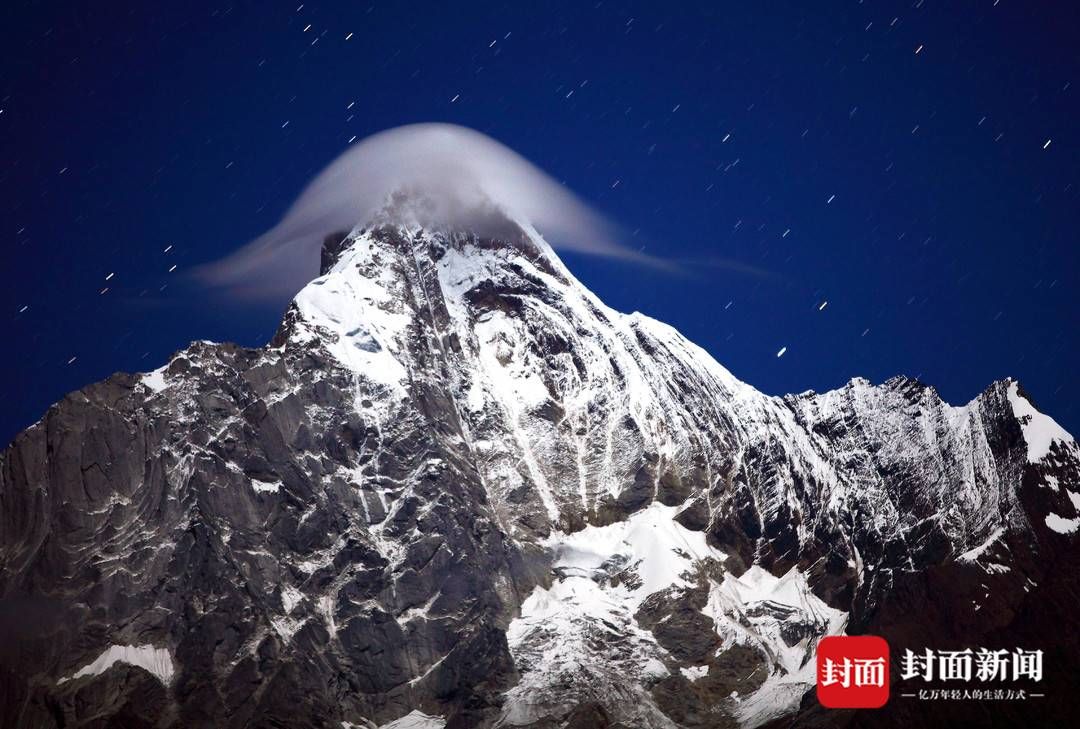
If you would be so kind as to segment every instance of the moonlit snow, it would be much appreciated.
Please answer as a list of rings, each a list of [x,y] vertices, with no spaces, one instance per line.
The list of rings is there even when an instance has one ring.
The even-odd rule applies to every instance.
[[[270,493],[278,491],[281,485],[279,482],[267,482],[252,478],[251,481],[252,488],[257,492],[264,493]]]
[[[944,525],[957,557],[995,575],[1009,572],[1012,562],[1000,556],[1014,537],[997,501],[1008,490],[986,430],[987,417],[1000,416],[1009,425],[1009,460],[1035,460],[1044,485],[1063,494],[1034,518],[1063,535],[1080,530],[1076,496],[1049,471],[1059,455],[1074,453],[1072,438],[1032,407],[1017,384],[1007,380],[965,406],[948,406],[932,390],[901,378],[879,387],[859,378],[834,391],[773,399],[743,383],[672,328],[638,313],[625,315],[609,308],[576,280],[526,218],[504,218],[514,242],[499,247],[462,232],[428,231],[415,219],[398,218],[354,231],[319,276],[295,296],[280,337],[260,354],[259,367],[313,351],[321,363],[315,375],[340,382],[334,405],[362,416],[373,434],[360,454],[336,465],[329,478],[357,489],[354,518],[371,549],[396,573],[409,557],[409,544],[390,530],[402,508],[420,496],[416,484],[447,469],[448,459],[428,456],[411,465],[408,480],[388,479],[377,467],[401,433],[395,426],[415,405],[415,385],[438,378],[451,394],[441,414],[462,421],[457,442],[468,450],[505,533],[546,552],[551,575],[517,594],[505,641],[516,672],[499,707],[498,726],[528,726],[597,702],[626,726],[673,727],[663,702],[680,691],[705,692],[728,720],[750,729],[796,711],[814,683],[814,650],[821,637],[845,632],[849,615],[813,594],[814,568],[776,575],[710,544],[689,506],[717,515],[728,490],[708,487],[761,471],[762,463],[747,456],[767,443],[784,475],[768,481],[748,480],[755,516],[770,534],[787,528],[800,546],[812,543],[811,514],[847,514],[856,499],[872,540],[905,535],[922,516],[905,512],[885,491],[888,483],[850,466],[851,458],[920,463],[925,498],[932,504],[964,504],[963,519]],[[311,550],[284,556],[294,569],[269,589],[265,630],[294,652],[304,650],[306,627],[339,636],[350,622],[340,583],[312,577],[344,559],[351,535],[339,531]],[[417,627],[447,620],[440,587],[388,609],[390,631],[416,636]],[[228,464],[233,491],[263,509],[297,497],[279,479]],[[155,403],[182,402],[194,389],[177,360],[142,377],[142,395]],[[288,379],[261,394],[268,407],[318,423],[328,413]],[[420,698],[396,710],[413,712],[382,725],[381,729],[439,729],[445,720],[419,711],[436,706]],[[417,697],[455,658],[436,650],[405,677]],[[144,649],[115,646],[76,675],[93,675],[120,661],[155,668]],[[852,541],[841,554],[861,582],[882,564]],[[843,460],[835,458],[833,424],[855,417],[860,428]],[[634,484],[644,502],[612,520],[595,517]],[[477,293],[493,287],[521,298],[521,311],[474,302]],[[666,480],[674,473],[691,474],[698,505]],[[740,668],[735,691],[718,689],[733,664]],[[299,524],[320,515],[315,504],[296,512]],[[718,450],[737,455],[734,464],[711,458]],[[201,366],[221,361],[181,352]],[[813,502],[794,486],[812,484]],[[903,407],[915,401],[920,409],[910,418]]]
[[[443,729],[446,725],[446,721],[440,717],[432,716],[426,714],[418,710],[414,710],[405,716],[381,726],[380,729]]]
[[[1056,532],[1063,534],[1069,534],[1075,532],[1080,526],[1080,518],[1066,519],[1052,512],[1045,517],[1045,522],[1048,528]]]
[[[413,710],[409,714],[385,724],[380,725],[377,729],[444,729],[446,722],[442,717],[428,715],[418,710]],[[360,724],[344,721],[341,724],[342,729],[364,729],[373,725],[368,723]]]
[[[1024,437],[1028,447],[1028,460],[1033,463],[1041,461],[1049,454],[1052,444],[1057,441],[1071,444],[1073,437],[1051,418],[1035,409],[1028,399],[1019,393],[1018,384],[1014,381],[1009,385],[1008,396],[1015,416],[1022,425]]]
[[[143,375],[141,379],[143,384],[155,392],[159,392],[165,389],[167,385],[165,378],[165,374],[166,365]]]
[[[91,663],[85,666],[71,676],[58,680],[58,684],[71,680],[99,675],[110,669],[115,663],[123,663],[142,668],[158,678],[167,687],[171,681],[174,671],[172,660],[168,650],[150,645],[139,646],[121,645],[112,645]]]
[[[548,588],[538,587],[523,603],[520,616],[511,623],[506,638],[523,671],[522,682],[508,693],[505,721],[510,726],[524,725],[539,719],[546,707],[545,685],[551,676],[572,676],[587,663],[585,645],[597,629],[622,631],[631,647],[617,669],[625,672],[625,681],[666,675],[667,669],[658,658],[662,653],[650,633],[640,630],[633,616],[647,596],[669,589],[690,586],[685,577],[707,563],[721,564],[727,555],[707,544],[704,533],[688,530],[673,519],[678,509],[655,503],[619,523],[588,527],[572,534],[555,533],[546,543],[555,554],[554,568],[562,576]],[[702,612],[712,619],[725,648],[738,644],[755,646],[770,657],[770,674],[761,687],[741,700],[736,713],[743,726],[752,728],[793,710],[814,681],[813,649],[821,636],[841,634],[847,625],[848,613],[830,608],[812,593],[804,574],[793,568],[779,578],[756,565],[737,578],[729,573],[719,582],[712,580],[707,604]],[[634,583],[605,586],[607,569],[623,562],[638,577]],[[790,645],[786,637],[795,623],[814,626],[814,632]],[[708,675],[708,665],[679,668],[691,682]],[[648,698],[643,695],[633,698],[648,706]]]

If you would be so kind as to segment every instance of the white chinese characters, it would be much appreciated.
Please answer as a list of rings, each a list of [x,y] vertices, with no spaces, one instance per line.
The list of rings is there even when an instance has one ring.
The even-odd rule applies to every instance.
[[[824,687],[839,684],[842,688],[847,688],[853,685],[857,687],[870,686],[882,687],[885,682],[885,658],[866,659],[858,658],[853,659],[845,657],[840,661],[834,661],[826,657],[822,665],[822,674],[820,682]]]
[[[1041,682],[1043,651],[1028,651],[1018,648],[1012,651],[980,649],[973,652],[970,648],[960,651],[934,650],[928,649],[923,653],[917,654],[907,649],[901,663],[901,678],[905,680],[920,676],[924,681],[943,680],[971,681],[973,677],[981,682],[1028,679]]]

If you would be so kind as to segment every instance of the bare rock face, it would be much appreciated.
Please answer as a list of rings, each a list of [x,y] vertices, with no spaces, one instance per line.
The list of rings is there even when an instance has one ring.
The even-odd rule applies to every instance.
[[[0,725],[21,727],[328,726],[508,727],[941,726],[967,718],[1004,726],[1019,716],[1066,717],[1080,670],[1076,606],[1080,598],[1080,449],[1012,380],[997,382],[967,406],[949,406],[927,385],[901,377],[876,386],[859,379],[836,391],[769,398],[738,380],[674,330],[644,316],[614,313],[576,281],[533,228],[507,220],[505,239],[493,240],[388,221],[327,239],[320,276],[296,296],[271,344],[258,350],[197,341],[152,374],[116,376],[67,396],[0,455]],[[895,701],[878,712],[832,712],[813,702],[814,648],[822,635],[882,634],[895,649],[1020,646],[1046,650],[1046,697],[1040,706],[950,707]]]

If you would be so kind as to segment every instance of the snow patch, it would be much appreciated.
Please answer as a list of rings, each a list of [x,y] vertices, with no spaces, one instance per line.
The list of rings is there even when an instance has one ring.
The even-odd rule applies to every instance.
[[[653,680],[660,680],[670,675],[668,668],[657,658],[654,657],[647,660],[642,670],[642,674],[643,678]]]
[[[624,557],[641,579],[641,587],[631,590],[622,588],[628,605],[633,612],[648,595],[670,587],[691,585],[683,576],[703,560],[712,559],[722,563],[727,558],[724,553],[708,545],[704,533],[687,529],[673,519],[680,509],[653,502],[649,507],[630,516],[627,520],[600,527],[591,525],[573,534],[557,534],[547,539],[547,545],[553,548],[556,558],[553,566],[565,569],[566,573],[590,577],[615,558]]]
[[[579,698],[564,687],[571,686],[587,695],[616,691],[620,701],[637,713],[630,726],[672,726],[652,704],[650,696],[640,685],[669,674],[659,657],[664,654],[652,634],[639,626],[633,614],[648,595],[671,587],[691,584],[685,577],[705,559],[724,560],[725,554],[706,545],[704,533],[690,531],[672,519],[679,509],[655,503],[625,521],[600,527],[592,525],[572,534],[555,533],[545,542],[555,553],[554,569],[559,576],[549,588],[537,587],[522,604],[520,616],[512,621],[507,631],[508,644],[523,679],[508,692],[502,721],[509,726],[525,726],[573,707]],[[599,662],[596,653],[599,644],[619,648]]]
[[[271,617],[270,622],[275,632],[277,633],[284,643],[290,643],[293,637],[306,622],[308,618],[297,619],[286,617]]]
[[[256,492],[263,493],[268,493],[277,492],[281,486],[281,482],[265,482],[253,478],[250,479],[252,487]]]
[[[477,382],[473,382],[468,391],[466,397],[466,407],[470,412],[477,413],[483,410],[485,403],[485,395],[482,387]]]
[[[977,561],[980,556],[997,541],[1001,538],[1005,531],[1004,527],[997,527],[986,540],[980,545],[961,554],[958,559],[962,561],[973,562]]]
[[[1045,522],[1048,528],[1060,534],[1069,534],[1077,531],[1080,526],[1080,518],[1068,519],[1062,517],[1052,512],[1045,517]]]
[[[167,387],[167,383],[165,379],[165,371],[169,365],[165,365],[141,376],[141,382],[150,389],[155,392],[160,392]]]
[[[376,276],[365,275],[363,264],[373,264],[372,241],[365,235],[355,241],[330,272],[314,280],[298,293],[294,301],[300,316],[291,338],[300,344],[318,341],[346,368],[393,390],[402,391],[406,370],[394,355],[402,349],[404,332],[412,319],[393,292],[393,273],[375,264]]]
[[[781,577],[776,577],[756,564],[739,578],[727,573],[722,583],[712,583],[708,602],[703,612],[713,618],[717,632],[724,640],[723,648],[736,644],[751,645],[768,655],[770,675],[757,691],[741,698],[735,711],[742,726],[752,729],[797,709],[803,695],[814,686],[816,680],[814,659],[817,643],[824,636],[842,634],[849,618],[847,613],[829,607],[811,591],[804,574],[794,567]],[[804,636],[792,645],[786,637],[792,633]]]
[[[446,725],[446,720],[440,716],[436,716],[428,715],[418,710],[414,710],[405,716],[385,724],[381,725],[379,729],[443,729]]]
[[[301,602],[304,597],[303,593],[296,588],[290,585],[282,586],[281,593],[282,604],[286,614],[290,614],[296,606]]]
[[[1013,381],[1009,383],[1008,396],[1014,415],[1020,423],[1028,449],[1028,461],[1033,463],[1041,461],[1049,454],[1052,444],[1057,441],[1068,443],[1073,442],[1073,437],[1051,418],[1037,411],[1027,399],[1020,395],[1017,382]]]
[[[153,675],[166,686],[170,684],[174,671],[172,659],[168,650],[150,645],[139,646],[121,645],[112,645],[96,659],[69,677],[63,678],[57,681],[58,685],[77,678],[99,676],[118,662],[142,668]]]
[[[709,672],[709,668],[706,664],[705,666],[681,667],[680,671],[689,681],[695,681],[706,676]]]

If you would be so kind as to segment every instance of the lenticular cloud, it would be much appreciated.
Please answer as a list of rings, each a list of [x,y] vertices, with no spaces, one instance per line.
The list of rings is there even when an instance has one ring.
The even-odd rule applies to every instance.
[[[201,280],[245,299],[275,299],[291,295],[315,275],[319,248],[324,235],[366,223],[383,208],[392,194],[404,190],[421,191],[428,203],[427,212],[448,226],[480,232],[493,207],[514,218],[530,222],[556,247],[600,255],[649,262],[650,258],[616,244],[612,226],[546,173],[504,145],[479,132],[455,125],[428,123],[400,127],[376,134],[350,147],[310,183],[276,226],[227,257],[199,269]]]

